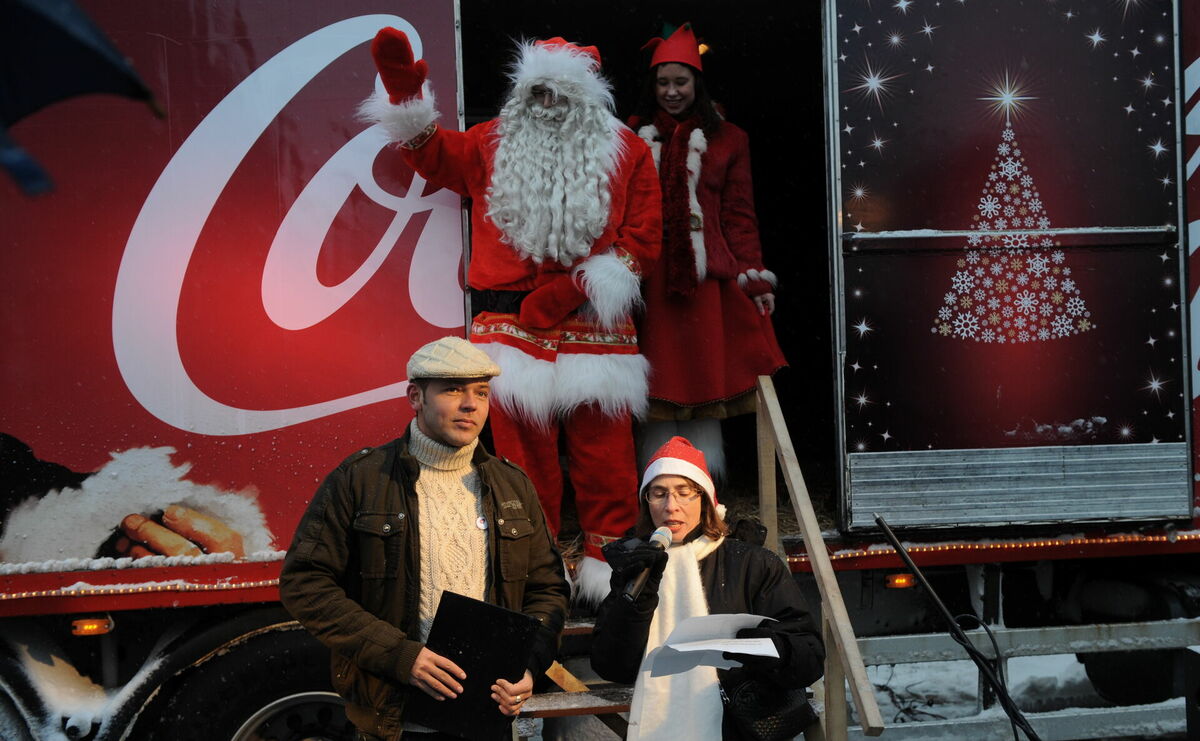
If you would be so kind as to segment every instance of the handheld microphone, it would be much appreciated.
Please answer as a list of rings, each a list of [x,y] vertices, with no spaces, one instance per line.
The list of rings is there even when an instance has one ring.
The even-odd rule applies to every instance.
[[[640,596],[651,570],[651,566],[647,566],[632,580],[626,586],[622,594],[625,600],[633,602]],[[649,545],[660,550],[666,550],[672,541],[672,534],[669,528],[664,526],[656,529],[650,536]]]

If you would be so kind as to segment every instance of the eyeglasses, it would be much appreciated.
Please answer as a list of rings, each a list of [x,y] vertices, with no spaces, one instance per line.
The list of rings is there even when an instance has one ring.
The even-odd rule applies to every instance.
[[[689,504],[697,500],[702,492],[694,487],[686,485],[679,485],[673,489],[669,489],[659,486],[654,486],[648,489],[646,496],[648,501],[652,503],[663,503],[670,496],[674,496],[675,500],[681,504]]]

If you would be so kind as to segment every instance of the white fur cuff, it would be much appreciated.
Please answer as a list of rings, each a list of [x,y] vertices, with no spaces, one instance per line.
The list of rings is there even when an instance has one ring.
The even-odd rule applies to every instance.
[[[590,307],[601,327],[610,330],[627,318],[631,311],[642,302],[639,276],[634,272],[611,250],[587,259],[574,269],[573,276],[579,283],[588,297]]]
[[[438,118],[435,98],[430,87],[426,84],[423,98],[413,98],[397,104],[392,104],[386,91],[378,87],[374,93],[360,104],[357,113],[359,120],[378,125],[386,132],[391,141],[402,143],[412,140]]]
[[[740,273],[737,279],[740,288],[745,289],[751,280],[758,281],[763,281],[769,284],[772,288],[776,288],[778,284],[777,276],[771,271],[765,269],[760,271],[752,268]]]
[[[605,562],[586,555],[577,565],[575,573],[575,579],[572,585],[573,601],[577,604],[596,606],[600,604],[610,591],[610,580],[612,568]]]

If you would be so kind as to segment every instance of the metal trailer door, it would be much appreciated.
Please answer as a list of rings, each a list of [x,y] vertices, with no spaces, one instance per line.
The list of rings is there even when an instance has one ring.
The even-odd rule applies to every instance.
[[[901,526],[980,526],[1025,523],[1184,519],[1191,518],[1189,386],[1181,185],[1181,128],[1176,4],[1169,0],[1065,6],[1033,0],[1000,3],[827,0],[825,22],[834,333],[841,373],[837,376],[844,527],[870,528],[875,511]]]

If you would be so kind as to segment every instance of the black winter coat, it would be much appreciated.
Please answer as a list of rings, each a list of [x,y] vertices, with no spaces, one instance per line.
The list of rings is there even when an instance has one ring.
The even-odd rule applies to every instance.
[[[765,677],[784,687],[807,687],[822,676],[825,650],[816,625],[807,609],[798,585],[779,557],[763,548],[727,537],[716,550],[700,562],[700,577],[711,614],[749,613],[775,618],[777,622],[766,622],[782,660],[778,667],[765,672]],[[611,681],[629,684],[634,683],[645,651],[650,622],[658,605],[658,594],[644,591],[635,603],[630,603],[620,595],[624,583],[615,583],[598,610],[591,648],[591,666],[600,676]],[[734,686],[748,668],[717,672],[724,686]]]

